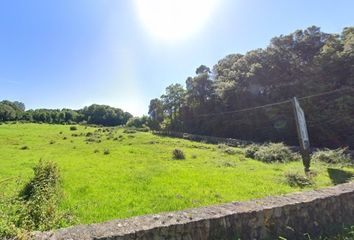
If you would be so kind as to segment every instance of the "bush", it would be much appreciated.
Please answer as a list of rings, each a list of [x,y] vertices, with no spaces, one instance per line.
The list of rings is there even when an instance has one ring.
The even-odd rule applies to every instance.
[[[308,177],[302,174],[298,173],[286,173],[285,176],[286,182],[292,187],[299,187],[304,188],[302,187],[310,186],[314,184],[311,178]]]
[[[292,161],[297,159],[297,155],[291,151],[291,149],[287,146],[286,146],[282,143],[271,143],[260,146],[259,148],[254,154],[254,158],[261,161],[268,163],[275,162],[285,162]]]
[[[23,146],[19,149],[22,150],[28,150],[30,148],[26,145],[24,146]]]
[[[185,159],[185,156],[183,151],[179,149],[174,149],[172,153],[174,159],[176,159],[180,160]]]
[[[45,231],[62,227],[67,224],[73,223],[72,219],[70,216],[59,211],[59,200],[61,196],[60,182],[61,184],[59,169],[55,163],[41,160],[34,168],[34,176],[23,188],[17,196],[6,196],[0,192],[0,239],[30,239],[30,232],[37,231]]]
[[[58,209],[59,201],[61,193],[60,184],[61,183],[59,169],[57,165],[53,162],[40,160],[38,164],[34,168],[34,176],[26,186],[22,190],[19,195],[24,201],[26,208],[27,225],[34,229],[42,231],[49,230],[61,223],[61,218]]]
[[[51,145],[55,143],[54,139],[53,141],[52,139],[49,143],[50,145],[51,143]]]
[[[110,154],[110,150],[109,149],[105,149],[104,151],[104,155],[106,155]]]
[[[70,130],[72,131],[76,131],[78,129],[77,126],[70,126]]]
[[[128,120],[126,124],[127,127],[141,128],[145,128],[148,124],[148,118],[147,116],[144,116],[140,117],[133,117]]]
[[[319,161],[331,164],[337,164],[339,163],[344,164],[348,164],[352,163],[352,159],[351,159],[350,155],[345,153],[347,149],[345,148],[337,148],[339,149],[331,150],[329,149],[319,150],[312,154],[312,160],[317,161]]]
[[[148,132],[151,130],[147,127],[142,127],[140,128],[136,128],[136,131],[144,132]]]
[[[87,132],[86,135],[86,137],[90,137],[93,136],[93,133],[91,132]]]
[[[252,144],[248,146],[245,149],[245,157],[252,158],[254,159],[255,157],[255,153],[259,150],[260,146],[261,145],[254,144]]]
[[[123,132],[127,134],[133,134],[137,132],[135,129],[125,129]]]

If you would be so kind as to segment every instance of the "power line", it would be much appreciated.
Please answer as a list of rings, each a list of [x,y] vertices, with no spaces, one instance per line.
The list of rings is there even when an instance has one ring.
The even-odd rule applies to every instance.
[[[300,100],[316,97],[322,96],[330,94],[337,92],[340,92],[346,90],[354,90],[353,87],[346,87],[338,89],[325,92],[323,92],[318,94],[308,95],[310,96],[299,97],[298,100]]]
[[[292,102],[289,100],[285,100],[285,101],[274,103],[264,105],[260,106],[247,108],[239,110],[229,111],[222,112],[218,113],[205,114],[197,115],[198,116],[209,116],[225,114],[237,113],[242,112],[258,109],[263,108],[270,107],[283,104],[285,103]]]
[[[290,100],[286,100],[284,101],[279,102],[268,104],[267,104],[260,106],[245,108],[240,110],[226,111],[218,113],[203,114],[197,115],[195,116],[198,117],[203,117],[219,115],[226,114],[231,114],[249,111],[258,109],[271,107],[284,104],[286,103],[290,103],[292,101]],[[302,97],[299,97],[298,100],[302,100],[326,95],[331,94],[336,92],[340,92],[346,90],[354,90],[353,87],[345,87],[339,89],[328,91],[316,94],[306,96]]]

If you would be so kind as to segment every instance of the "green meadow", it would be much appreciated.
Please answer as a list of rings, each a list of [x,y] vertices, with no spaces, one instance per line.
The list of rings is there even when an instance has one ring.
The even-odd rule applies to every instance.
[[[156,136],[148,132],[129,132],[122,128],[102,128],[77,126],[77,130],[70,130],[70,125],[26,124],[1,124],[0,129],[0,191],[6,194],[15,194],[33,175],[33,168],[40,159],[56,161],[61,171],[63,194],[60,209],[71,212],[78,223],[93,223],[118,218],[124,218],[139,215],[163,212],[235,201],[240,201],[274,195],[325,187],[339,183],[340,177],[337,173],[354,174],[353,168],[328,165],[315,161],[311,167],[315,174],[313,178],[314,185],[303,188],[289,186],[285,180],[285,174],[291,172],[302,173],[303,167],[301,161],[269,164],[243,157],[243,150],[238,148],[231,154],[224,151],[220,146],[167,137]],[[172,151],[176,148],[183,150],[186,156],[184,160],[173,160]]]

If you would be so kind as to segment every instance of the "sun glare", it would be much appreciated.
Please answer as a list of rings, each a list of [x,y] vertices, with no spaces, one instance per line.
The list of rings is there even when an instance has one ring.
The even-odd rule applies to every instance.
[[[205,26],[217,4],[221,0],[135,0],[136,9],[140,19],[146,30],[157,39],[167,41],[176,41],[183,40],[195,34]]]

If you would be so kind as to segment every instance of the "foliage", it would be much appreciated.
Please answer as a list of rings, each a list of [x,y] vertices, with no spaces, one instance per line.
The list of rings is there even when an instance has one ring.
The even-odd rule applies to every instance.
[[[267,144],[261,145],[258,150],[254,153],[254,158],[261,161],[268,163],[275,162],[285,162],[292,161],[298,159],[298,156],[294,153],[291,150],[288,146],[286,146],[282,143],[269,143]]]
[[[346,153],[347,149],[345,148],[337,148],[339,149],[332,150],[330,149],[318,150],[312,154],[312,160],[317,161],[321,161],[326,163],[335,164],[348,164],[353,163],[353,161],[350,156],[351,155]]]
[[[122,110],[118,108],[114,108],[106,105],[102,105],[94,104],[92,106],[86,107],[78,111],[84,116],[84,120],[85,120],[90,124],[95,124],[107,126],[111,126],[124,125],[132,116],[131,114],[127,112],[123,112]]]
[[[354,119],[351,114],[354,106],[353,82],[354,70],[352,64],[354,60],[354,27],[344,28],[341,34],[330,34],[323,32],[316,25],[303,30],[298,30],[293,33],[272,38],[267,48],[250,51],[245,54],[231,54],[218,61],[211,70],[205,64],[197,68],[195,77],[187,77],[185,88],[179,84],[173,84],[167,87],[165,92],[161,97],[151,100],[149,108],[149,116],[155,123],[156,127],[171,131],[181,131],[195,134],[243,139],[259,142],[285,142],[289,145],[298,145],[291,104],[287,103],[266,108],[257,108],[252,110],[226,114],[225,113],[288,100],[295,96],[301,97],[343,88],[345,90],[317,98],[306,99],[300,102],[309,122],[308,127],[311,134],[311,145],[318,146],[336,147],[347,145],[354,148]]]
[[[135,128],[144,128],[149,125],[148,124],[149,118],[147,116],[144,116],[140,117],[134,117],[130,118],[126,124],[126,127]]]
[[[218,148],[222,150],[224,153],[232,155],[236,154],[241,152],[242,151],[237,151],[236,148],[228,146],[229,145],[223,144],[218,144]]]
[[[29,231],[44,231],[63,226],[64,222],[69,220],[66,215],[65,219],[63,213],[59,211],[59,200],[61,196],[61,180],[58,167],[54,162],[40,160],[38,164],[34,168],[34,177],[23,187],[18,196],[0,196],[0,238],[10,238],[25,239],[29,238]]]
[[[13,102],[5,100],[0,102],[0,122],[15,121],[17,120],[24,121],[40,123],[57,123],[64,124],[83,123],[96,124],[100,125],[109,126],[124,125],[132,116],[129,112],[124,112],[120,109],[111,107],[106,105],[102,105],[94,104],[79,110],[63,109],[41,109],[31,110],[25,111],[25,106],[23,103],[15,101]]]
[[[292,187],[302,187],[300,188],[306,187],[314,184],[312,179],[308,177],[303,174],[296,172],[289,172],[285,174],[286,183],[288,184]]]
[[[70,126],[70,130],[72,131],[76,131],[78,129],[77,126]]]
[[[128,128],[124,130],[123,133],[129,134],[133,134],[137,132],[136,129],[130,129]]]
[[[174,159],[180,160],[185,159],[185,155],[183,151],[180,149],[174,149],[172,153]]]
[[[255,157],[255,153],[259,150],[260,146],[261,145],[255,144],[250,144],[252,145],[248,145],[245,149],[244,152],[245,150],[245,157],[252,158],[254,159]]]

